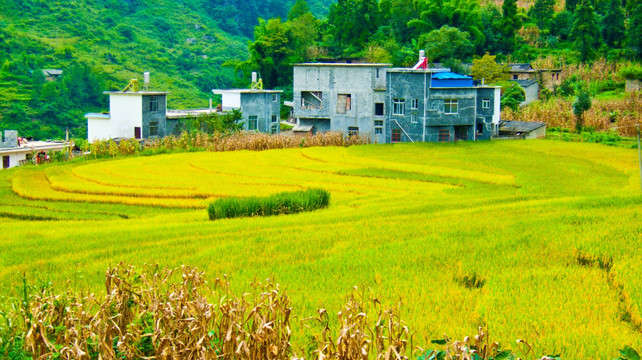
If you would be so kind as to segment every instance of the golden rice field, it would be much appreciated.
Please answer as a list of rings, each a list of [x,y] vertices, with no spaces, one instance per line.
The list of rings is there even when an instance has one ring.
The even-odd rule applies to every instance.
[[[202,152],[88,161],[2,171],[0,177],[0,293],[5,300],[20,293],[23,272],[33,282],[51,282],[60,290],[67,286],[101,292],[107,267],[122,262],[140,266],[150,262],[172,267],[188,264],[205,271],[210,279],[226,274],[240,294],[254,281],[273,278],[287,291],[300,318],[314,316],[320,307],[336,313],[355,286],[391,306],[401,303],[402,317],[413,331],[416,344],[425,344],[446,334],[457,339],[476,332],[477,326],[486,326],[492,338],[511,348],[516,339],[528,339],[539,355],[561,353],[564,359],[613,358],[624,345],[642,350],[642,202],[636,151],[593,144],[540,140],[526,141],[431,144],[406,144],[226,152]],[[234,196],[260,196],[312,187],[324,188],[332,193],[331,205],[324,210],[285,216],[209,221],[205,208],[214,198]],[[312,330],[301,325],[294,328],[294,346],[304,347]],[[473,287],[466,279],[480,279]]]

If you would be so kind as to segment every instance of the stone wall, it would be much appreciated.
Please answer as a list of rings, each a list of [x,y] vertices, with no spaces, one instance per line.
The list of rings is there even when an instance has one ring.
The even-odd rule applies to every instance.
[[[15,130],[5,130],[0,138],[0,148],[11,148],[18,147],[18,132]]]

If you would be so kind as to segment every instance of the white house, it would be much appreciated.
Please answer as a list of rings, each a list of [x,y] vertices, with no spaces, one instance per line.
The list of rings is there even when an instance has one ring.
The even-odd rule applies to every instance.
[[[5,169],[19,166],[28,161],[37,161],[39,155],[45,156],[48,152],[57,151],[61,151],[68,147],[69,143],[62,142],[36,141],[28,141],[18,138],[18,132],[14,130],[7,130],[2,133],[0,144],[0,156],[2,159],[2,169]]]

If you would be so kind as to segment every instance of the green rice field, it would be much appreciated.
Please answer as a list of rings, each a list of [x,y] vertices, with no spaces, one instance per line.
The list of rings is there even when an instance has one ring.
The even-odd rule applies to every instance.
[[[594,144],[536,140],[522,141],[376,145],[228,152],[196,152],[65,163],[0,171],[0,301],[19,296],[23,272],[31,282],[51,282],[57,289],[73,288],[96,292],[103,291],[105,269],[122,262],[138,266],[154,263],[169,267],[196,266],[212,279],[226,274],[239,295],[254,281],[272,278],[288,292],[298,317],[314,316],[320,307],[336,314],[354,287],[375,296],[386,306],[401,304],[401,314],[420,345],[447,334],[455,339],[476,333],[478,326],[486,326],[491,338],[511,348],[517,339],[529,340],[538,355],[561,354],[563,359],[614,358],[625,344],[642,351],[642,206],[637,151]],[[331,193],[330,207],[292,215],[209,220],[206,208],[214,198],[260,196],[319,187]],[[293,329],[294,345],[304,347],[310,329],[300,326]]]

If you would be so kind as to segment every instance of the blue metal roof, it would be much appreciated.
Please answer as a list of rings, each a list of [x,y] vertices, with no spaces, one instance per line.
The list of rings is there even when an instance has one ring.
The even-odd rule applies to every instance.
[[[439,73],[435,73],[432,75],[432,79],[442,80],[451,79],[464,80],[468,80],[472,79],[472,77],[464,75],[454,73],[450,72],[441,72]]]

